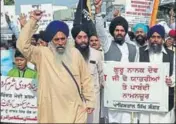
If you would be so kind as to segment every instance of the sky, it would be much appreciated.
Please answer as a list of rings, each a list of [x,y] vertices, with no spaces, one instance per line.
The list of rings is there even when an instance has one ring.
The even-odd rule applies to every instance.
[[[52,3],[56,5],[65,6],[72,6],[76,4],[79,0],[15,0],[16,12],[16,14],[19,14],[20,12],[20,5],[25,4],[37,4],[48,3]]]

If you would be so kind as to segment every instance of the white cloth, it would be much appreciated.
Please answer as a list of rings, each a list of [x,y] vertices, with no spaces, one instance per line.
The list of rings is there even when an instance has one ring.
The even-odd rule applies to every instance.
[[[29,62],[27,62],[27,67],[33,70],[37,70],[35,68],[35,65],[33,63]]]
[[[121,45],[117,44],[117,45],[120,50],[122,54],[122,56],[121,61],[124,62],[129,62],[129,57],[128,59],[129,53],[128,47],[126,43],[125,43]]]

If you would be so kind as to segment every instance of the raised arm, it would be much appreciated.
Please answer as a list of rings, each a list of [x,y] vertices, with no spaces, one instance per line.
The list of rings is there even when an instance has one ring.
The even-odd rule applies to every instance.
[[[96,22],[95,23],[97,34],[100,39],[100,41],[102,48],[105,54],[107,51],[108,51],[112,41],[111,40],[111,36],[110,38],[107,32],[104,27],[104,19],[102,18],[101,11],[102,0],[95,0],[95,10],[96,14],[95,19]]]
[[[37,29],[37,22],[41,19],[42,15],[42,11],[36,10],[32,12],[31,13],[30,18],[29,20],[23,28],[20,33],[17,43],[17,47],[20,51],[28,60],[37,65],[40,61],[41,52],[40,48],[32,45],[31,43],[31,39],[33,34]]]

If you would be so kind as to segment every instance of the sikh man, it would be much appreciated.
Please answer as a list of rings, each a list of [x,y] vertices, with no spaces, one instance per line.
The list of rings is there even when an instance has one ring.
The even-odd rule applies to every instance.
[[[128,32],[128,23],[123,17],[119,16],[115,17],[111,22],[109,27],[109,31],[113,38],[113,41],[112,38],[108,37],[108,33],[105,30],[103,26],[104,24],[103,17],[102,19],[101,12],[102,0],[95,0],[95,11],[96,15],[95,18],[96,24],[96,28],[97,34],[100,39],[101,45],[104,52],[104,57],[105,61],[109,61],[128,62],[133,62],[137,61],[138,54],[136,46],[127,42],[125,39],[125,37]],[[109,108],[108,111],[109,124],[110,123],[131,123],[132,113],[133,112],[124,112],[122,111]]]
[[[135,35],[135,43],[134,41],[135,44],[138,48],[146,45],[147,43],[147,34],[148,30],[147,25],[146,25],[142,23],[139,23],[135,25],[134,24],[133,31]]]
[[[100,90],[103,84],[103,70],[101,61],[103,60],[102,57],[101,52],[90,47],[89,44],[89,34],[90,30],[86,27],[88,26],[83,24],[82,25],[78,25],[73,27],[71,32],[73,37],[75,41],[75,46],[80,52],[84,58],[84,59],[88,65],[89,68],[92,76],[92,78],[94,82],[94,87],[96,98],[96,103],[94,112],[91,114],[89,114],[87,123],[99,123],[100,113]]]
[[[141,113],[140,116],[140,123],[175,123],[174,103],[174,95],[175,77],[175,56],[173,51],[166,48],[163,45],[165,37],[165,30],[163,26],[159,25],[154,25],[156,26],[151,27],[149,31],[147,36],[148,42],[149,42],[147,46],[141,47],[139,51],[139,62],[140,62],[161,63],[166,62],[170,63],[170,67],[165,69],[169,69],[169,77],[166,81],[167,87],[168,85],[169,91],[168,102],[169,108],[168,112],[164,113]],[[163,83],[165,83],[164,81]]]
[[[91,114],[94,109],[94,103],[95,97],[93,85],[89,71],[83,58],[79,51],[73,47],[69,47],[69,43],[67,40],[69,34],[69,30],[68,25],[61,21],[53,21],[48,25],[46,29],[47,37],[47,41],[51,41],[48,43],[48,47],[39,46],[35,46],[31,45],[31,38],[35,29],[36,32],[37,26],[37,22],[41,19],[43,12],[39,10],[36,10],[31,13],[30,18],[26,25],[23,28],[20,34],[19,38],[17,42],[17,47],[26,58],[35,64],[37,68],[39,84],[38,91],[38,122],[41,123],[86,123],[87,119],[87,114]]]

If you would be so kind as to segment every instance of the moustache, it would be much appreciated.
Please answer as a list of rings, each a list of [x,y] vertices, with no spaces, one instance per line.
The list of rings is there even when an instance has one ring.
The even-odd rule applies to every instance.
[[[123,38],[123,35],[119,34],[114,37],[116,38],[120,38],[118,37]]]
[[[89,44],[83,43],[79,45],[81,48],[86,48],[88,45]]]
[[[96,46],[98,44],[94,43],[93,42],[92,46]]]
[[[121,35],[117,35],[114,37],[114,41],[119,44],[122,45],[125,41],[123,36]]]
[[[64,49],[66,47],[60,46],[56,46],[56,49]]]
[[[150,49],[155,53],[161,52],[162,46],[162,44],[159,44],[154,43],[150,44]]]

